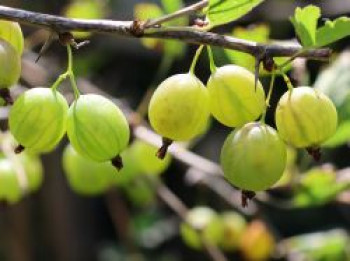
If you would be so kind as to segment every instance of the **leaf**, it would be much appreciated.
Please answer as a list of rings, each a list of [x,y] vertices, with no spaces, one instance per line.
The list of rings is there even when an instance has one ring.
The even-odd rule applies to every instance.
[[[350,51],[345,51],[325,70],[319,74],[315,82],[314,87],[322,92],[328,96],[332,100],[335,105],[338,112],[338,119],[339,123],[348,120],[350,117],[350,74],[348,73],[350,70]]]
[[[320,8],[313,5],[309,5],[304,8],[299,8],[301,7],[296,8],[294,16],[290,19],[294,26],[295,31],[301,42],[304,47],[310,47],[316,45],[316,37],[317,21],[321,15]]]
[[[346,143],[350,140],[350,121],[346,121],[344,122],[343,122],[339,125],[335,134],[323,144],[322,143],[322,147],[327,147],[331,148],[339,146]]]
[[[316,38],[316,44],[319,48],[320,47],[330,44],[338,40],[350,35],[350,18],[348,17],[340,17],[333,21],[327,21],[324,26],[320,27],[317,31]]]
[[[269,41],[270,28],[265,24],[262,24],[247,28],[242,27],[238,27],[234,28],[232,35],[237,38],[247,40],[254,41],[258,43],[268,43]],[[255,71],[255,57],[249,54],[242,52],[226,49],[223,50],[231,62],[240,66],[244,67],[249,70],[253,72]],[[274,59],[277,64],[281,64],[289,58],[278,57]],[[269,74],[261,65],[260,72],[261,75],[267,75]]]
[[[249,12],[255,7],[265,0],[209,0],[209,7],[207,15],[211,26],[212,27],[225,24],[233,21],[243,16]]]

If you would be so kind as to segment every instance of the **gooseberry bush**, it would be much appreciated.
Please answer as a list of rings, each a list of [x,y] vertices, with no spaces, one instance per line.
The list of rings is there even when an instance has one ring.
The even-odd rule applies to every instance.
[[[2,205],[15,205],[27,195],[40,190],[44,177],[40,156],[56,151],[67,137],[61,163],[70,190],[83,197],[109,195],[116,187],[136,208],[145,208],[156,204],[157,195],[182,218],[177,230],[183,241],[193,251],[206,251],[214,260],[226,260],[222,253],[239,253],[243,260],[267,260],[277,253],[278,243],[270,224],[261,213],[260,204],[276,205],[273,200],[274,194],[286,194],[288,199],[281,199],[277,203],[292,209],[321,206],[336,200],[339,194],[350,188],[349,180],[339,181],[335,168],[309,167],[327,159],[328,149],[323,157],[324,148],[335,147],[350,140],[348,89],[340,96],[334,90],[335,79],[317,80],[315,86],[305,81],[307,70],[304,68],[302,77],[295,77],[295,61],[300,56],[305,58],[329,58],[329,50],[325,47],[349,35],[350,18],[341,17],[318,26],[321,17],[320,7],[310,5],[297,9],[290,19],[299,42],[299,46],[270,44],[269,30],[264,24],[251,29],[235,28],[232,34],[242,39],[231,38],[231,46],[222,35],[205,34],[222,25],[228,25],[249,13],[264,0],[242,1],[210,0],[197,3],[191,9],[182,9],[181,1],[162,0],[162,6],[143,2],[135,7],[135,20],[131,24],[129,36],[154,36],[155,39],[141,38],[144,47],[162,52],[163,58],[149,91],[140,103],[138,110],[130,112],[130,108],[100,92],[85,93],[76,78],[75,55],[79,56],[80,48],[91,48],[85,42],[77,42],[92,37],[91,32],[99,31],[89,26],[89,19],[101,19],[106,16],[106,7],[99,1],[74,0],[64,8],[65,23],[73,23],[75,17],[88,24],[70,32],[61,30],[53,33],[67,52],[67,68],[48,86],[38,86],[21,92],[14,100],[11,88],[20,83],[22,53],[26,53],[22,28],[11,15],[5,16],[10,21],[0,20],[0,105],[8,107],[8,130],[0,132],[0,201]],[[223,187],[215,186],[217,180],[224,181],[232,195],[238,193],[241,198],[229,197],[229,204],[236,210],[220,208],[219,204],[211,207],[198,202],[189,208],[164,185],[161,174],[167,172],[173,162],[181,161],[201,173],[192,179],[206,181],[203,183],[223,197]],[[211,124],[223,125],[228,136],[215,150],[218,165],[190,151],[192,148],[211,134]],[[166,37],[200,44],[188,69],[183,64],[181,71],[169,76],[172,63],[182,58],[186,47],[184,41],[175,42]],[[204,81],[203,72],[199,73],[199,59],[206,54],[205,66],[209,73]],[[189,15],[198,11],[198,17],[188,27]],[[71,97],[63,90],[67,79],[71,88]],[[186,39],[186,35],[195,32],[197,39]],[[39,22],[24,18],[21,21],[38,25]],[[52,34],[43,46],[48,46],[54,38]],[[152,135],[141,135],[145,127]],[[256,216],[248,217],[254,207]],[[53,30],[63,27],[51,25]],[[45,47],[40,54],[45,56]],[[171,35],[164,37],[164,31]],[[221,58],[225,54],[225,64]],[[214,166],[214,174],[209,167]],[[232,44],[233,39],[240,43]],[[349,82],[349,76],[343,82]]]

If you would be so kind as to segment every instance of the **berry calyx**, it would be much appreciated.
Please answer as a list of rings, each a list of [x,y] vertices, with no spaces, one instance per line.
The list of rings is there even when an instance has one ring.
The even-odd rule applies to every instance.
[[[337,124],[337,112],[335,106],[329,98],[318,90],[308,87],[299,87],[288,91],[283,95],[278,103],[275,115],[277,129],[280,136],[287,143],[298,148],[314,148],[319,146],[336,132]]]
[[[119,108],[111,101],[99,95],[93,94],[88,94],[86,95],[81,95],[69,108],[67,124],[67,132],[69,140],[76,151],[84,157],[100,162],[108,161],[112,161],[118,169],[120,168],[122,163],[119,155],[128,145],[130,134],[128,123],[125,117]]]
[[[274,129],[262,123],[256,122],[246,124],[241,128],[234,131],[227,137],[222,148],[220,157],[221,161],[221,165],[226,179],[235,186],[243,190],[251,192],[264,190],[270,187],[279,180],[282,175],[286,165],[286,147]]]
[[[54,149],[63,136],[66,130],[66,126],[68,107],[67,100],[58,92],[49,88],[38,87],[28,90],[18,97],[10,111],[9,116],[9,127],[11,132],[18,143],[20,144],[16,152],[21,152],[24,148],[37,153],[41,153],[48,152]]]
[[[238,127],[255,120],[262,114],[265,109],[265,93],[259,80],[255,87],[255,77],[253,73],[242,67],[235,65],[227,65],[216,69],[211,76],[207,84],[208,90],[210,97],[210,108],[213,115],[218,121],[227,126],[232,127]]]

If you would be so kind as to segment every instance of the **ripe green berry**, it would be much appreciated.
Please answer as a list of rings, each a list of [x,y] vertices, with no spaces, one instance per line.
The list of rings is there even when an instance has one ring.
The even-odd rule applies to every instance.
[[[123,189],[125,193],[128,198],[135,206],[139,207],[143,207],[151,205],[155,200],[156,198],[156,193],[155,189],[151,186],[150,186],[146,180],[142,179],[134,179],[123,187]]]
[[[66,130],[66,123],[67,119],[68,105],[64,97],[58,92],[49,88],[38,87],[24,92],[15,102],[9,113],[9,127],[11,132],[19,144],[25,148],[36,153],[47,152],[53,150],[60,141]]]
[[[255,89],[255,77],[253,73],[242,67],[235,65],[227,65],[217,69],[211,76],[207,85],[210,98],[210,108],[213,115],[218,121],[227,126],[232,127],[238,127],[255,120],[260,116],[265,109],[265,94],[261,83],[258,81]]]
[[[224,231],[222,239],[220,242],[220,246],[224,249],[228,251],[231,251],[236,249],[239,245],[240,240],[246,228],[246,222],[243,216],[233,211],[228,211],[221,214],[222,224],[223,222]]]
[[[148,112],[150,122],[154,130],[165,138],[176,141],[186,141],[200,134],[207,122],[209,117],[209,98],[207,90],[201,82],[194,75],[190,74],[179,74],[169,77],[159,85],[151,99]]]
[[[24,43],[24,39],[22,31],[20,25],[16,22],[8,21],[4,20],[0,20],[0,37],[12,45],[19,55],[23,54]]]
[[[89,195],[94,196],[102,193],[112,186],[115,176],[118,176],[120,173],[114,168],[110,162],[97,162],[86,158],[78,154],[70,144],[65,149],[63,155],[63,165],[64,169],[67,179],[69,185],[72,190],[78,194],[85,195]]]
[[[114,184],[120,187],[126,187],[130,185],[130,183],[134,181],[139,176],[141,172],[138,164],[138,160],[135,157],[134,153],[132,149],[132,146],[131,146],[127,148],[121,153],[121,156],[123,160],[123,167],[122,169],[118,171],[118,175],[115,175],[114,180]]]
[[[13,204],[19,201],[22,197],[22,191],[17,177],[13,163],[8,159],[6,158],[0,158],[0,201],[4,201],[8,203]]]
[[[0,63],[1,67],[0,74],[0,88],[9,88],[13,85],[16,84],[20,76],[21,70],[21,64],[20,57],[18,53],[11,44],[6,41],[2,39],[0,39]]]
[[[130,148],[131,149],[135,159],[134,164],[137,164],[139,168],[139,171],[145,174],[155,175],[159,175],[165,171],[169,165],[171,161],[171,157],[167,154],[164,159],[160,159],[156,157],[155,157],[157,150],[157,148],[149,144],[139,140],[138,140],[134,142]]]
[[[274,129],[262,123],[255,122],[246,124],[241,128],[234,131],[228,136],[221,150],[221,164],[225,178],[235,186],[243,190],[254,191],[258,191],[267,189],[280,179],[286,166],[286,147]]]
[[[29,154],[28,152],[24,152],[19,155],[18,156],[22,164],[27,177],[28,187],[28,191],[30,192],[34,192],[38,190],[42,184],[43,180],[43,169],[42,164],[40,159],[37,155]]]
[[[217,245],[220,241],[223,235],[223,227],[222,222],[220,218],[215,211],[207,207],[196,207],[188,211],[186,216],[186,220],[181,224],[180,231],[182,238],[188,246],[198,250],[204,248],[202,243],[203,239],[212,244]]]
[[[298,148],[316,147],[320,145],[335,133],[337,126],[337,112],[335,106],[329,98],[318,90],[307,87],[298,87],[287,92],[283,95],[278,103],[275,116],[277,129],[280,136],[284,141]]]
[[[119,156],[119,155],[128,145],[130,134],[129,126],[125,117],[119,108],[111,101],[99,95],[93,94],[89,94],[85,95],[81,95],[71,106],[68,113],[67,134],[72,145],[78,153],[87,158],[100,162],[112,160]]]

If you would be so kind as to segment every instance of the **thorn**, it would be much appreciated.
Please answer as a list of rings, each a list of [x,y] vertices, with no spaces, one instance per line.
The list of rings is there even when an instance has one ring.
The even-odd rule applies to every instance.
[[[159,159],[164,159],[166,155],[168,148],[173,142],[173,141],[167,138],[165,138],[163,137],[162,141],[162,145],[157,152],[156,155]]]
[[[123,163],[122,159],[120,155],[117,155],[116,157],[111,160],[112,165],[116,168],[117,168],[118,171],[122,169],[123,167]]]
[[[241,195],[241,204],[243,208],[247,207],[248,206],[248,202],[253,199],[256,195],[256,193],[254,191],[242,190]]]
[[[25,147],[23,145],[19,144],[14,150],[15,153],[18,154],[24,151]]]
[[[49,36],[41,48],[39,52],[38,56],[35,61],[35,63],[37,63],[45,52],[48,50],[52,43],[54,39],[55,33],[56,32],[51,32]]]

